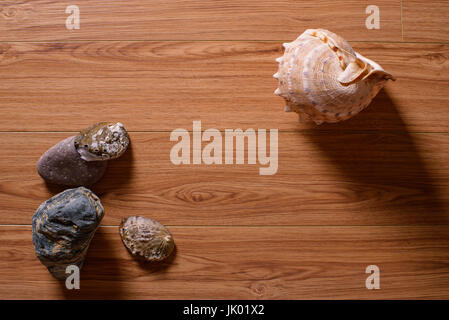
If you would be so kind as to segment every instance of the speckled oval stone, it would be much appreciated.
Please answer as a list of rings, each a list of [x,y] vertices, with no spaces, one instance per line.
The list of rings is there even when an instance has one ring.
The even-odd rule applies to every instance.
[[[127,218],[123,219],[119,227],[119,231],[123,242],[128,251],[132,254],[147,261],[160,261],[166,259],[173,252],[174,246],[173,238],[167,228],[160,223],[149,218],[138,216],[132,216]]]
[[[75,135],[60,142],[45,152],[38,162],[37,167],[38,172],[42,178],[48,182],[71,187],[84,186],[89,186],[97,182],[105,173],[107,166],[107,161],[99,161],[91,162],[83,160],[77,151],[74,144]]]
[[[68,265],[75,265],[81,268],[83,264],[90,243],[104,215],[104,210],[98,197],[91,191],[83,187],[65,190],[46,201],[42,203],[33,216],[32,223],[33,240],[36,255],[54,277],[58,279],[64,279],[68,276],[65,272]]]

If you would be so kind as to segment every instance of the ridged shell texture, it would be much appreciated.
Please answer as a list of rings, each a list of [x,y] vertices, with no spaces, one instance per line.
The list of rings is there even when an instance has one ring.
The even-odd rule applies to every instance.
[[[321,29],[308,29],[293,42],[284,44],[285,50],[284,55],[276,60],[279,64],[278,72],[273,76],[279,81],[279,88],[274,92],[286,100],[285,112],[293,111],[299,114],[300,121],[314,121],[317,125],[326,122],[338,122],[350,118],[368,106],[371,101],[383,86],[388,79],[395,79],[390,74],[386,72],[375,62],[366,58],[354,51],[350,45],[341,37],[327,30]]]
[[[130,252],[132,254],[140,257],[147,261],[160,261],[166,259],[172,252],[174,248],[174,243],[173,238],[167,228],[160,223],[149,218],[138,216],[131,216],[123,220],[119,228],[120,235],[125,246]]]

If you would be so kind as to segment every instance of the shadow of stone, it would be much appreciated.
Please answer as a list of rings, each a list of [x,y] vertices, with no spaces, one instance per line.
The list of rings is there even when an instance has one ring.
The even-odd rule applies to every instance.
[[[143,259],[134,257],[133,255],[133,259],[137,261],[140,268],[145,271],[152,274],[161,274],[167,272],[169,268],[173,265],[176,259],[177,253],[177,249],[176,244],[170,256],[166,259],[162,261],[154,262],[148,262]],[[130,252],[127,253],[132,256]]]
[[[133,145],[131,141],[128,148],[124,154],[120,158],[108,161],[108,167],[105,174],[101,180],[92,186],[92,190],[100,197],[107,195],[109,192],[119,190],[117,189],[125,187],[131,182],[133,174],[134,165]]]
[[[48,181],[43,180],[45,184],[45,186],[49,193],[50,193],[53,195],[55,195],[67,189],[73,188],[74,187],[69,187],[55,184],[47,182]]]
[[[80,272],[80,290],[68,290],[65,286],[65,282],[61,280],[61,289],[63,294],[66,299],[108,299],[115,300],[123,298],[123,290],[122,273],[120,267],[124,261],[117,256],[117,248],[120,244],[119,241],[111,241],[111,232],[110,228],[102,228],[100,227],[93,239],[86,257],[83,267]],[[117,233],[117,238],[119,238],[118,231],[114,229]]]

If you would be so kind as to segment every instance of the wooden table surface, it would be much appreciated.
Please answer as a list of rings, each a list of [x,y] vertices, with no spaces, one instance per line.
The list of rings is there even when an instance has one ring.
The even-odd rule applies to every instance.
[[[66,298],[109,299],[285,299],[336,298],[367,299],[449,298],[449,23],[449,1],[380,0],[376,1],[223,0],[215,1],[182,0],[122,1],[88,0],[4,0],[0,2],[0,189],[0,299],[62,299]],[[52,277],[34,254],[30,220],[39,204],[64,189],[46,185],[36,172],[36,163],[42,153],[57,142],[98,121],[122,121],[130,133],[132,146],[122,158],[111,162],[105,177],[91,189],[100,196],[106,212],[102,225],[93,240],[81,273],[81,289],[70,291]],[[277,69],[275,58],[283,54],[282,42],[292,41],[307,28],[326,28],[348,39],[355,50],[376,61],[398,78],[396,82],[389,82],[367,109],[346,122],[318,126],[299,123],[295,114],[283,112],[283,100],[272,93],[278,85],[272,75]],[[275,175],[259,176],[259,165],[174,165],[170,160],[170,133],[177,127],[192,131],[192,122],[200,120],[204,129],[279,129],[279,168]],[[165,264],[143,265],[133,259],[122,245],[117,229],[122,216],[142,215],[156,219],[170,228],[177,245],[175,254]],[[80,30],[68,30],[65,24],[67,5],[80,6]],[[367,290],[365,267],[376,264],[380,270],[380,290]],[[380,10],[380,29],[368,30],[365,25],[367,5],[377,5]]]

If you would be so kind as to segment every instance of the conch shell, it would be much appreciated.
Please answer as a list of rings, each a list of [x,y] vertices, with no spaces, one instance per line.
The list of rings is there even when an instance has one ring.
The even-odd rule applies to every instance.
[[[321,29],[308,29],[293,42],[283,44],[285,50],[284,55],[276,60],[279,64],[278,72],[274,76],[279,82],[279,88],[275,90],[276,95],[282,96],[286,101],[285,112],[293,111],[299,114],[300,122],[313,120],[317,125],[326,122],[333,123],[348,119],[367,107],[371,101],[385,84],[388,79],[395,80],[393,76],[385,71],[380,65],[354,51],[350,45],[341,37],[327,30]]]

